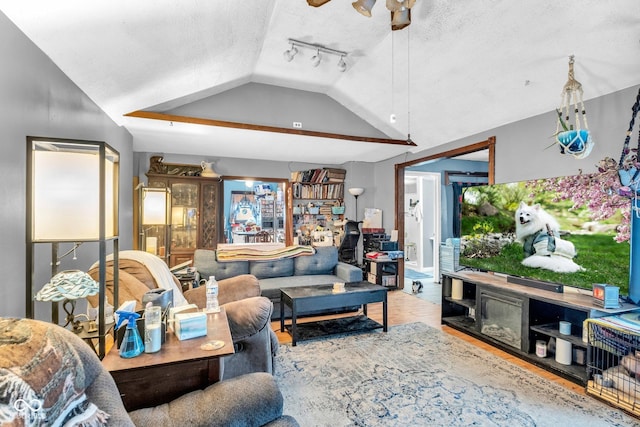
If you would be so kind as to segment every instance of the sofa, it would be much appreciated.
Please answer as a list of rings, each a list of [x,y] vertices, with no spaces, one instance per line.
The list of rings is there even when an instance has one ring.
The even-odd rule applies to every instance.
[[[333,246],[316,247],[313,254],[269,260],[253,260],[219,261],[214,250],[197,249],[194,254],[194,266],[204,280],[213,275],[218,280],[245,274],[254,275],[258,280],[262,295],[272,301],[274,307],[272,319],[278,319],[280,315],[280,289],[299,286],[327,285],[336,282],[360,282],[363,278],[363,273],[359,267],[338,261],[338,248]],[[306,315],[326,314],[327,312],[314,311],[299,314]],[[288,306],[285,315],[290,316]],[[345,309],[354,309],[350,307]]]
[[[226,312],[233,341],[235,353],[224,358],[223,380],[233,378],[247,373],[260,372],[273,373],[274,358],[279,346],[277,337],[271,328],[270,322],[274,305],[266,298],[261,296],[259,282],[254,276],[246,274],[219,280],[219,302]],[[182,293],[179,281],[170,272],[166,264],[156,256],[142,251],[127,250],[119,252],[119,303],[130,300],[136,301],[136,310],[142,310],[142,298],[145,293],[156,288],[173,289],[174,306],[186,304],[194,304],[200,308],[204,308],[206,304],[205,288],[201,287]],[[113,305],[113,281],[110,255],[109,255],[107,273],[107,300]],[[88,272],[96,281],[98,275],[98,266],[94,264]],[[87,298],[90,305],[97,306],[98,294]]]
[[[3,425],[29,425],[144,426],[245,426],[294,427],[299,425],[293,417],[283,416],[283,397],[272,375],[265,373],[252,373],[216,383],[204,389],[187,393],[168,403],[127,413],[114,380],[104,367],[92,348],[74,333],[57,325],[32,319],[0,318],[0,372],[4,393],[0,393],[0,420]]]

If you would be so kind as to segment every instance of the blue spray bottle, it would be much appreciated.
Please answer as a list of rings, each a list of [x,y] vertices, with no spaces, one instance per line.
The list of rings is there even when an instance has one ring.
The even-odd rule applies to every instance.
[[[127,358],[132,358],[141,354],[144,350],[144,345],[139,333],[136,322],[136,319],[140,317],[138,313],[119,310],[115,312],[119,314],[118,321],[116,327],[117,330],[125,319],[127,321],[127,325],[119,350],[120,357]]]

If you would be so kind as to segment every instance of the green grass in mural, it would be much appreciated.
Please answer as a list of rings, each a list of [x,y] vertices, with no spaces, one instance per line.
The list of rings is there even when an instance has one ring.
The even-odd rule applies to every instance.
[[[578,264],[585,268],[585,271],[573,273],[556,273],[548,270],[526,267],[521,264],[524,255],[522,245],[515,242],[504,247],[498,256],[482,259],[460,256],[460,264],[467,266],[489,271],[494,271],[516,276],[520,276],[587,289],[591,289],[592,283],[604,283],[619,286],[621,295],[627,295],[629,287],[628,269],[630,253],[630,247],[628,243],[610,244],[613,238],[612,234],[593,234],[589,235],[572,235],[565,238],[574,244],[578,254],[574,260]]]

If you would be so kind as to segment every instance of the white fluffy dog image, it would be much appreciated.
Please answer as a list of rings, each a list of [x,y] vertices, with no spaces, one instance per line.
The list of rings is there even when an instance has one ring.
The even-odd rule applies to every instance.
[[[541,268],[561,273],[571,273],[585,270],[572,259],[577,255],[573,243],[559,238],[559,223],[538,204],[531,206],[521,202],[515,214],[516,232],[516,240],[524,245],[525,258],[522,262],[523,265],[534,268]]]

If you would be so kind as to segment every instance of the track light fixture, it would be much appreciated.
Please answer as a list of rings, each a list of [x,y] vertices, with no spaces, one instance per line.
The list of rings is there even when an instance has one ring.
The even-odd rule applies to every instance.
[[[338,68],[340,72],[344,72],[346,70],[347,66],[346,62],[345,62],[343,57],[341,57],[338,63]]]
[[[315,55],[311,58],[312,66],[314,67],[318,67],[321,61],[321,56],[319,50],[318,50]]]
[[[292,47],[284,52],[284,57],[288,62],[292,61],[294,57],[298,52],[297,47],[307,48],[316,51],[315,55],[311,59],[311,63],[313,67],[318,67],[322,61],[323,58],[321,53],[325,53],[333,55],[339,56],[340,58],[337,64],[338,70],[343,73],[347,68],[347,64],[344,59],[348,54],[347,52],[336,50],[317,44],[304,42],[293,39],[288,39],[288,41]]]
[[[290,49],[286,50],[284,53],[284,57],[287,62],[291,62],[295,56],[298,52],[297,48],[292,44]]]

